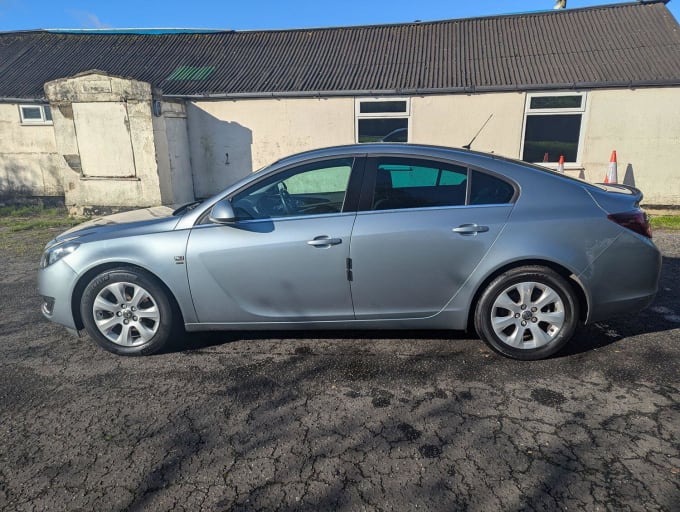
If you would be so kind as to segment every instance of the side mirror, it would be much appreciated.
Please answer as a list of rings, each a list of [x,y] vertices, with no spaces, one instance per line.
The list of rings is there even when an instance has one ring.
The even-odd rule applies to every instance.
[[[214,223],[223,224],[233,223],[237,220],[236,215],[230,202],[228,199],[223,199],[216,203],[213,207],[209,216],[209,220]]]

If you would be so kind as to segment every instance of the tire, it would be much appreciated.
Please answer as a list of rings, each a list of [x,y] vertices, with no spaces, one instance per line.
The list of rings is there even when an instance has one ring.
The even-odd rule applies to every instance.
[[[87,333],[103,348],[118,355],[135,356],[154,354],[167,347],[175,333],[179,319],[172,306],[166,291],[156,278],[141,269],[125,268],[114,268],[103,272],[92,279],[85,289],[81,301],[81,317]]]
[[[480,337],[495,351],[510,358],[525,360],[536,360],[550,357],[564,347],[572,337],[578,324],[579,314],[579,305],[572,287],[566,279],[551,269],[539,266],[525,266],[512,269],[496,277],[483,292],[476,306],[474,316],[475,327]]]

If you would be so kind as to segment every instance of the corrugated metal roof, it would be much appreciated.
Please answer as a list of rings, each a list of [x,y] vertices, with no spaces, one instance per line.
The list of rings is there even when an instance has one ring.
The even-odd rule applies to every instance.
[[[149,82],[171,96],[215,95],[220,96],[343,94],[372,91],[381,94],[454,91],[526,90],[576,86],[582,87],[635,86],[680,84],[680,27],[662,1],[489,17],[391,25],[265,31],[190,33],[59,33],[42,31],[0,33],[0,98],[43,98],[43,83],[94,69]],[[180,73],[176,70],[213,70],[209,72]]]

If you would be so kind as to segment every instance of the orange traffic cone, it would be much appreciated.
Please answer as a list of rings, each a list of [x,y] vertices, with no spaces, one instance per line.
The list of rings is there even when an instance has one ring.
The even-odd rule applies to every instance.
[[[617,167],[617,159],[616,150],[613,150],[611,154],[609,166],[608,171],[606,175],[604,183],[618,184]]]
[[[565,159],[563,155],[560,155],[558,163],[557,172],[564,173],[564,165]]]

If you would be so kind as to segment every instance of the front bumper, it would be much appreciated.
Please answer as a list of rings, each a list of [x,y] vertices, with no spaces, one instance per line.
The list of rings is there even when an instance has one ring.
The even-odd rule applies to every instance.
[[[38,290],[43,299],[41,310],[42,314],[48,319],[65,327],[73,334],[78,331],[73,314],[71,305],[73,292],[77,281],[77,274],[62,260],[61,260],[43,269],[40,269],[38,273]]]

